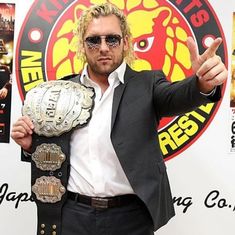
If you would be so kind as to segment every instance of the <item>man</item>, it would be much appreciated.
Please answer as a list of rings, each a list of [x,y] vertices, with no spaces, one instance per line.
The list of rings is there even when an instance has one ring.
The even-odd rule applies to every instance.
[[[8,94],[10,89],[11,89],[11,85],[10,72],[9,68],[5,65],[0,65],[0,72],[1,76],[0,81],[0,100],[6,98]]]
[[[8,66],[0,64],[0,122],[1,126],[0,131],[0,142],[9,142],[10,134],[10,123],[11,101],[11,88],[12,84],[11,77],[11,72]]]
[[[170,189],[165,166],[158,141],[156,128],[162,117],[181,114],[209,102],[217,102],[220,98],[220,85],[224,82],[227,76],[227,71],[220,58],[215,53],[221,42],[220,38],[216,39],[208,49],[202,55],[198,54],[196,45],[192,38],[187,39],[190,52],[193,69],[196,75],[177,83],[169,83],[161,71],[145,71],[139,72],[133,71],[128,65],[134,59],[130,30],[125,17],[115,6],[108,4],[96,5],[83,12],[79,21],[77,30],[78,42],[78,54],[87,64],[81,74],[80,79],[84,85],[95,88],[95,104],[89,124],[82,128],[73,131],[70,141],[70,174],[67,187],[68,193],[68,198],[63,208],[62,219],[62,235],[96,235],[101,234],[124,235],[149,235],[165,224],[174,215],[174,211]],[[13,125],[11,137],[27,152],[31,152],[32,138],[34,127],[33,123],[27,116],[23,116]],[[106,199],[112,201],[105,209],[92,204],[93,200],[99,200],[103,203]]]

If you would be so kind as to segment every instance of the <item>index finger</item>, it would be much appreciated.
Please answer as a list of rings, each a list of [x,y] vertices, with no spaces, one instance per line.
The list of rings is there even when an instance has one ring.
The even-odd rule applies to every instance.
[[[193,62],[198,60],[199,55],[198,53],[198,49],[196,43],[192,37],[188,37],[187,40],[187,44],[190,54],[190,58],[192,62],[193,64]]]
[[[212,43],[207,49],[201,56],[203,60],[207,60],[209,58],[213,57],[216,53],[216,52],[221,44],[222,42],[222,38],[216,38]]]

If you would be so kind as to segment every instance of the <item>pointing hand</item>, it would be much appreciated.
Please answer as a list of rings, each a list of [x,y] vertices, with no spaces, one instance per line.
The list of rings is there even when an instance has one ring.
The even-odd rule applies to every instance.
[[[221,59],[216,53],[219,47],[222,42],[222,38],[216,38],[210,46],[206,49],[204,53],[200,55],[198,52],[198,49],[196,44],[192,37],[187,38],[187,44],[189,49],[191,62],[194,73],[197,75],[198,79],[198,83],[200,91],[204,93],[208,93],[214,89],[215,87],[224,83],[228,75],[227,69]]]

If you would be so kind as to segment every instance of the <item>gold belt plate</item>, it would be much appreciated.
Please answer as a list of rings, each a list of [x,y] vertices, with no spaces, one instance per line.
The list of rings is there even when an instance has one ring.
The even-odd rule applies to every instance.
[[[66,157],[64,153],[62,152],[61,147],[55,144],[48,144],[44,143],[38,146],[37,146],[36,150],[32,155],[32,159],[35,163],[37,168],[41,169],[43,171],[54,171],[61,168],[62,164],[66,159]]]
[[[32,187],[32,191],[35,193],[37,200],[38,200],[44,203],[55,203],[62,200],[61,199],[62,197],[66,191],[65,187],[62,185],[60,180],[53,176],[43,176],[39,178],[37,178],[35,183]]]

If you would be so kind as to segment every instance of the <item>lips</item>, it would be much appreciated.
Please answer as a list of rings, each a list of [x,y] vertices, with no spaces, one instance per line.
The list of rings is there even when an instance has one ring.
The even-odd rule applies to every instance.
[[[98,61],[108,61],[112,59],[109,57],[100,57],[99,56]]]

